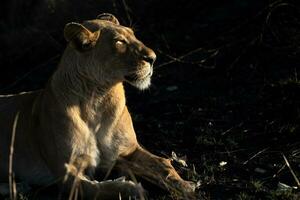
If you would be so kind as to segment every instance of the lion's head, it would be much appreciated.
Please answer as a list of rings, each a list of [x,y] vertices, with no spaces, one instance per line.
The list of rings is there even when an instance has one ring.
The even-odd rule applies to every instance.
[[[65,38],[69,43],[68,47],[66,51],[71,51],[73,55],[76,54],[76,66],[78,66],[76,69],[82,77],[87,77],[96,83],[100,81],[103,82],[114,82],[125,81],[140,89],[144,89],[149,87],[153,70],[153,64],[156,58],[154,51],[147,47],[140,41],[136,38],[132,29],[124,26],[120,25],[118,19],[111,14],[104,13],[98,16],[97,19],[86,21],[81,24],[79,23],[69,23],[65,26],[64,33]]]

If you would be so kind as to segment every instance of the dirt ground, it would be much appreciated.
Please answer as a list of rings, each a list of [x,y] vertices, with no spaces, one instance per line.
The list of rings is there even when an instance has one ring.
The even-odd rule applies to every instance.
[[[122,24],[133,27],[138,38],[154,49],[158,56],[154,70],[153,84],[149,90],[140,93],[126,84],[128,106],[132,114],[138,138],[143,145],[152,152],[170,158],[173,151],[179,158],[173,162],[185,178],[198,183],[198,199],[300,199],[299,191],[300,163],[300,112],[300,66],[300,5],[298,0],[245,0],[219,1],[176,0],[172,1],[151,0],[147,1],[131,0],[105,0],[69,1],[58,0],[38,1],[34,0],[22,1],[5,1],[1,2],[0,13],[0,93],[5,94],[38,89],[42,88],[55,69],[65,45],[62,32],[64,24],[71,21],[79,21],[93,18],[103,12],[113,13],[119,18]],[[150,185],[148,189],[150,199],[173,199],[169,195]],[[186,160],[187,166],[182,166],[182,160]],[[24,198],[30,199],[30,194],[24,194]]]

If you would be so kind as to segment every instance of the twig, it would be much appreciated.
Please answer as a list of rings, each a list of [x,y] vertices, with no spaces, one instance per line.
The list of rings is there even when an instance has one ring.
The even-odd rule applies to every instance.
[[[294,179],[297,184],[298,188],[300,188],[300,184],[299,180],[291,167],[290,164],[287,159],[285,155],[282,153],[282,155],[286,164],[290,171]]]
[[[232,127],[221,133],[222,137],[223,136],[228,133],[232,130],[238,127],[240,127],[244,124],[242,121],[241,123],[237,125]]]
[[[116,0],[113,0],[112,3],[112,4],[115,14],[118,14],[119,13],[117,5]]]
[[[229,70],[232,70],[235,66],[240,60],[243,55],[245,55],[249,48],[255,44],[259,39],[259,37],[254,37],[249,43],[245,45],[240,53],[233,61],[230,65],[229,68]]]
[[[126,2],[126,0],[122,0],[122,2],[126,15],[128,21],[130,26],[132,25],[132,20],[129,13],[130,9]]]
[[[168,54],[161,52],[163,51],[158,50],[158,52],[164,55],[170,59],[170,61],[168,61],[159,65],[154,68],[157,69],[170,64],[177,62],[181,63],[197,65],[203,67],[208,68],[210,69],[214,67],[206,67],[202,65],[206,60],[215,56],[218,54],[219,50],[217,50],[213,53],[207,58],[199,61],[193,62],[191,62],[183,60],[185,58],[191,55],[204,50],[204,49],[200,47],[201,48],[197,48],[179,57],[175,57]]]
[[[77,200],[79,194],[81,178],[83,173],[87,166],[88,161],[87,161],[86,157],[81,158],[74,158],[74,151],[73,151],[69,162],[66,166],[68,167],[67,172],[63,181],[66,182],[70,173],[72,177],[73,176],[74,176],[73,181],[72,179],[73,183],[69,194],[69,200]]]
[[[9,85],[5,87],[1,88],[0,87],[0,91],[4,91],[14,86],[27,77],[35,71],[48,64],[54,60],[58,58],[59,58],[60,55],[55,55],[57,56],[54,56],[45,62],[33,68],[29,71],[27,72],[15,81]]]
[[[55,179],[51,182],[42,186],[38,187],[35,191],[33,195],[32,199],[38,199],[38,195],[42,193],[40,192],[44,192],[42,191],[53,185],[56,185],[60,183],[62,179],[61,177],[56,179]],[[62,199],[62,197],[60,195],[62,194],[59,194],[58,199]]]
[[[18,121],[19,116],[19,112],[18,112],[15,117],[14,120],[12,133],[11,140],[10,148],[9,161],[9,181],[10,195],[10,199],[12,200],[16,200],[16,192],[17,194],[16,188],[16,184],[14,179],[13,166],[13,161],[14,145],[15,141],[16,129]]]
[[[225,151],[215,152],[218,154],[229,154],[245,151],[247,151],[247,149],[238,149],[229,151],[227,149],[226,153]],[[214,155],[216,153],[204,153],[204,155],[212,155],[210,154]]]
[[[103,181],[107,180],[107,179],[111,173],[112,170],[115,166],[117,161],[114,161],[108,169],[103,179]]]
[[[274,178],[279,175],[279,174],[286,166],[286,164],[285,164],[273,175],[273,179]]]
[[[270,148],[268,147],[260,151],[253,155],[253,156],[243,163],[243,165],[247,164],[247,163],[256,157],[264,152]]]

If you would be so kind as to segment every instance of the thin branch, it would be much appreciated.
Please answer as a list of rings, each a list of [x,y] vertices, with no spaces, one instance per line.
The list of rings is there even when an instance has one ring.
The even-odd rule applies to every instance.
[[[117,161],[114,161],[108,169],[103,179],[103,181],[107,180],[107,179],[111,173],[116,164]]]
[[[24,74],[19,78],[12,83],[5,87],[1,88],[0,87],[0,91],[4,91],[11,88],[17,84],[21,81],[23,80],[31,74],[39,69],[44,66],[55,60],[61,56],[59,55],[55,55],[57,56],[54,56],[45,62],[33,68]]]
[[[287,159],[285,155],[282,153],[282,155],[286,164],[289,169],[289,170],[291,173],[294,179],[297,184],[298,188],[300,188],[300,184],[299,180],[291,167],[290,164]]]
[[[16,189],[16,185],[14,177],[13,168],[13,161],[14,147],[15,141],[16,129],[18,121],[19,116],[19,112],[18,112],[15,117],[14,120],[12,133],[11,140],[10,148],[9,161],[9,182],[10,194],[10,198],[11,200],[15,200],[17,199],[16,196],[17,192]]]
[[[259,155],[263,153],[270,148],[268,147],[260,151],[253,155],[253,156],[243,163],[243,165],[247,164],[247,163]]]
[[[204,49],[200,47],[201,48],[197,48],[179,57],[175,57],[165,53],[159,50],[157,51],[160,53],[169,58],[170,60],[155,67],[155,69],[161,68],[161,67],[177,62],[187,64],[197,65],[203,67],[211,69],[214,67],[211,67],[203,66],[203,63],[207,60],[217,55],[219,51],[220,50],[215,50],[208,58],[200,60],[201,61],[192,62],[194,61],[187,61],[183,59],[185,58],[196,53],[204,50]]]
[[[222,137],[223,136],[231,131],[236,128],[240,127],[244,124],[242,121],[241,123],[237,125],[232,127],[221,133]]]
[[[132,18],[131,18],[129,13],[130,11],[130,9],[128,5],[127,4],[126,0],[122,0],[122,2],[126,15],[128,21],[130,26],[132,26],[133,20],[132,22]]]
[[[281,172],[286,166],[286,164],[284,164],[273,176],[274,179],[276,177],[280,174],[278,173],[282,173]]]

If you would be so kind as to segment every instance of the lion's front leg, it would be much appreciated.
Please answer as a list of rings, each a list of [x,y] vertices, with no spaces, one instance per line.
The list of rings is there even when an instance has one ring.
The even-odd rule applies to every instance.
[[[70,175],[68,180],[63,185],[65,190],[68,192],[63,194],[69,198],[67,199],[79,199],[76,197],[80,196],[83,199],[97,199],[101,200],[128,199],[144,199],[144,190],[140,184],[136,184],[130,181],[120,180],[111,180],[98,182],[87,179],[83,176],[78,175],[74,176],[75,175]]]
[[[95,199],[103,200],[126,199],[144,199],[144,191],[141,185],[130,181],[121,180],[95,181],[90,180],[84,173],[89,164],[87,157],[89,156],[77,156],[70,161],[70,162],[65,164],[65,170],[64,175],[60,174],[56,174],[57,177],[62,177],[60,183],[62,191],[63,199],[67,198],[70,199],[78,199],[79,196],[82,199]]]
[[[125,157],[120,158],[117,165],[121,169],[125,169],[129,170],[128,173],[132,173],[137,175],[163,188],[168,190],[172,193],[175,193],[183,198],[188,199],[193,199],[194,186],[189,182],[182,179],[171,164],[170,160],[155,155],[151,153],[139,146],[138,146],[136,150],[131,154]]]

